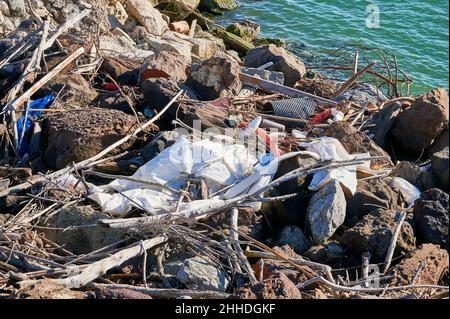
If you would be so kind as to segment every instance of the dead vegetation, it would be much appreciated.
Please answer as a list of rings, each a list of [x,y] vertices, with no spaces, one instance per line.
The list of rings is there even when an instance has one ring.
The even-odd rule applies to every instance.
[[[220,29],[220,37],[213,36],[214,23],[183,1],[173,1],[181,7],[158,3],[163,15],[146,0],[118,1],[64,1],[62,12],[53,1],[28,1],[21,32],[5,33],[0,46],[0,110],[0,298],[140,298],[302,298],[448,298],[448,93],[442,88],[419,97],[408,94],[411,81],[399,68],[395,55],[369,48],[341,49],[340,59],[320,66],[308,66],[285,49],[272,45],[255,47],[255,38],[241,38],[242,34],[257,36],[258,30],[240,30],[238,35]],[[189,26],[189,32],[178,33],[172,25],[174,14]],[[336,81],[326,70],[344,70],[349,79]],[[197,151],[207,151],[206,159],[194,157]],[[260,27],[247,22],[234,28]],[[307,70],[316,72],[315,78],[307,78]],[[178,134],[174,129],[184,129],[185,135]]]

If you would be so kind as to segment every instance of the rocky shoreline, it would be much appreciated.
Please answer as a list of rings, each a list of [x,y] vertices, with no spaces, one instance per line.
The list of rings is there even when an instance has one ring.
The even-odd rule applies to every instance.
[[[282,40],[261,38],[261,26],[249,20],[238,21],[224,28],[214,23],[214,16],[237,7],[235,0],[90,0],[6,0],[0,1],[0,103],[2,114],[0,130],[0,298],[147,299],[209,298],[288,299],[448,298],[449,147],[448,143],[449,103],[447,90],[440,88],[419,96],[410,96],[404,88],[409,82],[378,66],[384,62],[356,59],[343,69],[348,78],[339,81],[314,70],[286,49]],[[368,75],[379,84],[368,83]],[[174,128],[186,130],[183,136]]]

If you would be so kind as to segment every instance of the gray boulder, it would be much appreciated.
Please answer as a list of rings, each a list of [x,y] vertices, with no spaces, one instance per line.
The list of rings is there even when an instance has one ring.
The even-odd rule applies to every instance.
[[[137,19],[142,26],[151,34],[160,36],[169,29],[167,23],[164,19],[159,11],[153,7],[152,3],[148,0],[127,0],[126,3],[127,10],[130,15]]]
[[[13,16],[25,16],[26,14],[26,10],[25,1],[23,0],[5,0],[8,5],[10,14]]]
[[[178,280],[190,289],[225,291],[229,283],[224,272],[220,270],[204,259],[199,257],[194,257],[185,260],[182,267],[178,271],[176,276]]]
[[[399,115],[395,124],[392,129],[391,134],[395,142],[406,152],[412,154],[419,154],[425,149],[431,146],[434,140],[447,128],[449,120],[449,103],[448,94],[446,90],[442,88],[438,88],[429,93],[425,94],[417,99],[410,108],[405,110]]]
[[[307,225],[313,241],[317,245],[322,244],[328,240],[340,226],[344,223],[346,211],[346,199],[343,191],[338,181],[334,180],[330,182],[323,188],[313,195],[307,210]]]
[[[336,98],[337,102],[344,100],[351,101],[361,106],[366,107],[370,101],[376,105],[377,105],[387,100],[387,97],[380,90],[373,86],[369,84],[365,83],[361,83],[354,86],[343,94]]]
[[[311,247],[311,243],[309,239],[305,236],[303,232],[299,227],[295,226],[287,226],[282,229],[279,238],[275,245],[280,246],[289,245],[297,254],[302,254],[306,251]]]

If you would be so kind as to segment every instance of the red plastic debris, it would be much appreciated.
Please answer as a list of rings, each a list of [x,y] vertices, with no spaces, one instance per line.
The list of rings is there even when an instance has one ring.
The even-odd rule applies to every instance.
[[[105,83],[103,87],[104,90],[113,91],[119,90],[119,88],[116,84],[111,82],[112,83]]]
[[[316,123],[320,123],[325,121],[332,116],[332,114],[331,110],[327,110],[325,111],[324,111],[314,117],[313,116],[312,122]]]
[[[265,141],[266,144],[269,148],[275,157],[279,157],[283,154],[282,153],[279,149],[277,144],[264,129],[258,128],[256,130],[256,134]],[[244,123],[239,124],[239,128],[243,129],[247,128],[248,123]]]
[[[147,69],[143,71],[140,78],[141,82],[147,79],[152,78],[168,78],[169,76],[167,73],[161,70],[155,69]]]

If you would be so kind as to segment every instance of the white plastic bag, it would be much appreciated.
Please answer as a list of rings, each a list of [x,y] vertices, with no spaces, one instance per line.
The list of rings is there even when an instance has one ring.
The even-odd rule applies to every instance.
[[[354,165],[342,167],[334,169],[322,170],[315,173],[309,187],[310,191],[316,191],[320,189],[332,180],[337,180],[353,194],[356,192],[357,184],[357,178],[356,173],[358,169],[365,171],[370,171],[370,163],[368,161],[362,165]],[[337,161],[353,160],[354,159],[367,157],[371,156],[367,153],[350,155],[337,139],[329,137],[322,137],[308,143],[301,143],[300,145],[309,151],[317,154],[322,161],[330,160]]]

